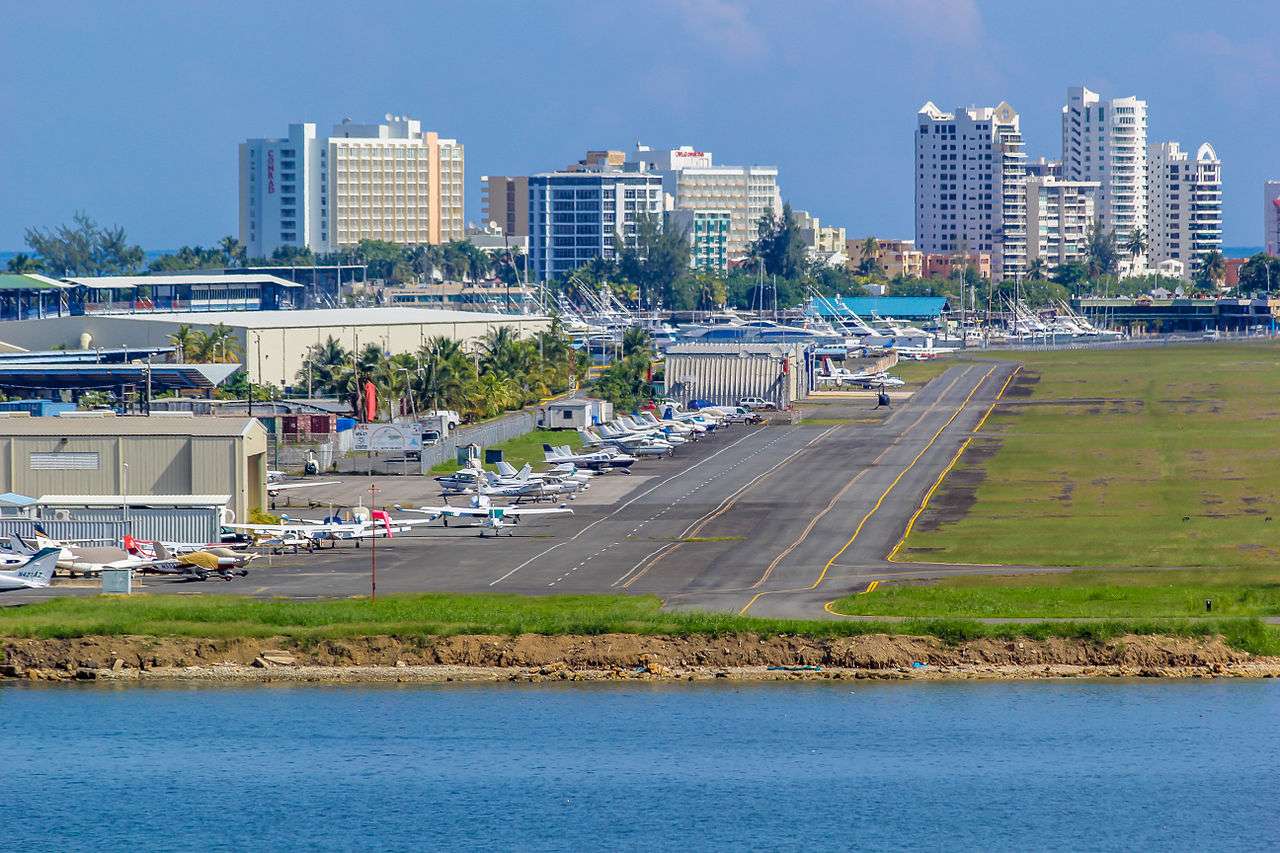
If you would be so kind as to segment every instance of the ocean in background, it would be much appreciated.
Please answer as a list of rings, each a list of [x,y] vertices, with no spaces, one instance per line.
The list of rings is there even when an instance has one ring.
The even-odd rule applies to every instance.
[[[1248,257],[1262,251],[1262,246],[1224,246],[1222,250],[1225,257]],[[167,255],[174,254],[179,250],[175,249],[166,249],[152,250],[145,252],[145,256],[148,260]],[[0,251],[0,267],[4,266],[10,258],[19,253],[19,249],[9,251]]]
[[[18,850],[754,850],[789,851],[837,849],[1020,850],[1275,849],[1280,843],[1274,788],[1280,768],[1280,680],[1096,681],[657,685],[137,687],[1,684],[0,711],[8,723],[0,768],[9,803],[3,846]]]

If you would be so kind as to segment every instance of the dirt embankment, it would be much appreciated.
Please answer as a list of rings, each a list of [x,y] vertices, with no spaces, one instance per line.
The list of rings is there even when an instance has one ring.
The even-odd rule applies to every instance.
[[[953,645],[934,638],[880,635],[827,639],[780,636],[672,637],[615,634],[595,636],[474,636],[399,638],[385,636],[304,642],[284,638],[227,640],[133,637],[90,637],[66,640],[4,639],[0,676],[38,680],[144,679],[169,678],[219,681],[513,681],[640,679],[1007,678],[1099,676],[1150,676],[1173,677],[1236,676],[1274,677],[1280,674],[1280,658],[1255,658],[1215,640],[1128,635],[1105,643],[1074,640],[982,640]]]

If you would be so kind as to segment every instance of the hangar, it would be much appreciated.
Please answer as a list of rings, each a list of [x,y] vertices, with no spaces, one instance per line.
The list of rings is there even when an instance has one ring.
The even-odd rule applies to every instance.
[[[266,429],[255,419],[228,417],[197,417],[177,413],[144,417],[122,417],[104,413],[64,414],[58,417],[30,417],[24,413],[0,415],[0,491],[28,495],[141,496],[166,495],[226,495],[237,519],[247,519],[250,509],[266,507]]]

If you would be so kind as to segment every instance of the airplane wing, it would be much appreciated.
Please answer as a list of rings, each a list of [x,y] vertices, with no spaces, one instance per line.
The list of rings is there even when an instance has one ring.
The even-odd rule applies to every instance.
[[[319,481],[315,482],[303,482],[279,484],[280,483],[269,483],[267,486],[268,491],[273,493],[284,490],[297,489],[337,484],[341,481]]]
[[[573,514],[573,509],[566,507],[544,508],[508,507],[501,507],[502,515],[513,515],[517,516],[534,515],[565,514]]]

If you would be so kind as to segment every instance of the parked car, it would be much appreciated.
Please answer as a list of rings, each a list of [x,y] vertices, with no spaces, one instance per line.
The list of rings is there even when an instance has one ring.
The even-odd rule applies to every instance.
[[[738,401],[738,405],[746,409],[753,411],[776,411],[778,407],[774,402],[765,400],[757,396],[751,396],[742,398]]]

